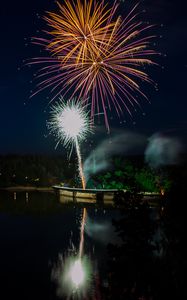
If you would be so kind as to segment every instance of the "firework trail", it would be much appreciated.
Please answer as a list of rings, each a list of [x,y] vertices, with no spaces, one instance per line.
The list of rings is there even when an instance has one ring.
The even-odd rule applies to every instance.
[[[80,239],[79,252],[79,258],[81,258],[83,253],[84,241],[84,233],[85,225],[87,217],[87,213],[86,208],[83,208],[83,213],[81,225],[80,235]]]
[[[82,187],[84,190],[86,186],[86,182],[83,170],[83,168],[81,154],[79,144],[77,139],[76,137],[75,142],[76,150],[78,159],[79,171],[80,176],[82,183]]]
[[[80,149],[79,143],[83,141],[87,137],[88,133],[92,132],[91,123],[88,116],[88,112],[86,112],[85,108],[82,104],[82,102],[77,102],[76,99],[70,101],[64,102],[62,98],[60,98],[60,102],[52,106],[51,113],[51,118],[48,124],[49,129],[51,133],[55,135],[57,139],[57,146],[59,143],[63,143],[65,147],[71,146],[70,155],[72,151],[73,146],[75,147],[78,159],[78,163],[79,173],[81,180],[83,189],[85,189],[85,179],[83,171],[81,154]]]
[[[103,1],[99,5],[91,0],[87,3],[81,4],[80,0],[77,0],[77,5],[67,1],[65,5],[58,4],[60,10],[60,14],[50,13],[45,18],[50,29],[47,33],[51,36],[47,39],[35,38],[35,42],[41,45],[50,53],[50,57],[44,57],[33,59],[30,64],[45,64],[38,72],[36,77],[39,82],[37,85],[37,90],[32,96],[47,88],[52,88],[51,92],[55,94],[52,100],[60,95],[64,96],[71,92],[72,97],[78,95],[79,100],[91,102],[91,119],[94,120],[96,113],[103,113],[106,127],[109,131],[109,127],[108,114],[114,109],[120,118],[126,110],[132,117],[132,110],[136,111],[136,106],[140,106],[137,96],[148,99],[141,89],[140,82],[154,83],[144,70],[144,65],[151,65],[156,64],[149,58],[157,52],[149,48],[151,41],[154,36],[146,34],[146,30],[150,29],[152,25],[146,25],[142,22],[137,20],[136,5],[123,20],[121,16],[116,19],[117,5],[115,1],[111,9],[107,9]]]

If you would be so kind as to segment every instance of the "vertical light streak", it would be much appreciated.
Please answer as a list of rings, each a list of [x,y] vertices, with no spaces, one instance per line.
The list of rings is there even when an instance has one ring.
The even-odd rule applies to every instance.
[[[84,230],[86,221],[87,213],[86,208],[83,208],[83,213],[81,225],[80,235],[80,239],[79,252],[79,258],[81,258],[83,253],[84,239]]]
[[[75,145],[78,159],[78,163],[79,173],[81,179],[82,185],[83,190],[85,190],[86,186],[85,176],[84,175],[82,161],[80,149],[77,137],[75,140]]]

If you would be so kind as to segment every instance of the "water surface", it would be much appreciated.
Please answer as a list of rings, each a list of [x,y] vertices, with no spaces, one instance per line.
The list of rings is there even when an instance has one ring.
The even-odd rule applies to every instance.
[[[56,283],[51,280],[51,273],[54,265],[57,261],[60,254],[67,253],[70,248],[78,249],[80,238],[80,228],[83,206],[61,204],[54,193],[36,192],[6,192],[0,191],[0,239],[1,243],[0,252],[0,282],[1,288],[0,292],[3,296],[2,299],[57,299],[56,292]],[[112,223],[112,219],[119,217],[120,213],[117,209],[104,207],[98,207],[95,205],[88,205],[87,210],[88,214],[87,225],[85,232],[84,252],[91,260],[97,269],[100,276],[104,279],[107,260],[107,252],[106,245],[110,242],[117,240]]]

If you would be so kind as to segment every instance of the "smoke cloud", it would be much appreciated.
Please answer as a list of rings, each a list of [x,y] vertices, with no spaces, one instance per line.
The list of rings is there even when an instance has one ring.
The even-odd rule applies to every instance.
[[[160,166],[165,165],[177,164],[179,160],[179,154],[181,153],[182,149],[182,145],[180,141],[176,138],[174,138],[163,136],[159,134],[154,134],[149,140],[149,142],[145,151],[145,160],[151,167],[155,167],[155,168]]]
[[[85,227],[85,232],[88,236],[102,244],[107,244],[112,241],[113,242],[119,242],[121,241],[119,237],[117,236],[114,226],[108,221],[100,221],[93,220],[89,217],[87,217],[87,219]]]
[[[110,166],[109,162],[109,158],[114,155],[121,154],[125,155],[130,154],[134,154],[143,153],[144,151],[145,146],[147,138],[144,136],[136,133],[126,132],[125,133],[116,135],[116,136],[110,138],[105,140],[98,145],[96,149],[92,151],[88,158],[86,159],[83,167],[86,180],[87,182],[88,180],[92,174],[95,174],[106,169]]]

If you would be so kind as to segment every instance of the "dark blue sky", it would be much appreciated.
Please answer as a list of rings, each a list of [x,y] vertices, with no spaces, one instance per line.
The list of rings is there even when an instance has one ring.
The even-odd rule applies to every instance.
[[[30,93],[35,87],[35,83],[31,82],[35,71],[35,67],[28,67],[24,66],[24,60],[34,57],[40,56],[40,48],[31,44],[30,39],[33,36],[42,36],[41,30],[45,28],[45,24],[40,17],[44,15],[47,10],[54,11],[57,7],[54,1],[50,0],[36,0],[28,1],[19,0],[8,2],[3,1],[0,11],[1,33],[1,64],[0,97],[1,101],[0,120],[0,153],[55,153],[54,147],[55,143],[54,139],[48,136],[46,125],[49,110],[46,107],[49,101],[47,98],[50,90],[40,93],[29,100]],[[151,76],[158,84],[160,90],[156,91],[151,87],[143,86],[143,90],[149,97],[151,104],[141,101],[142,110],[145,114],[138,110],[131,121],[127,116],[127,122],[122,124],[119,119],[114,119],[111,128],[118,127],[122,130],[131,130],[136,132],[145,133],[149,136],[155,133],[160,132],[170,135],[174,135],[180,138],[185,142],[187,139],[187,103],[186,99],[187,71],[187,62],[186,58],[187,50],[187,16],[185,4],[186,1],[162,0],[147,0],[141,1],[139,9],[147,11],[141,17],[150,22],[157,25],[154,29],[154,33],[158,35],[156,42],[155,49],[167,55],[156,58],[161,67],[152,67],[147,70]],[[125,9],[137,2],[133,0],[123,0],[120,5],[120,10],[121,14],[125,13]],[[103,134],[103,138],[107,137],[104,129]]]

